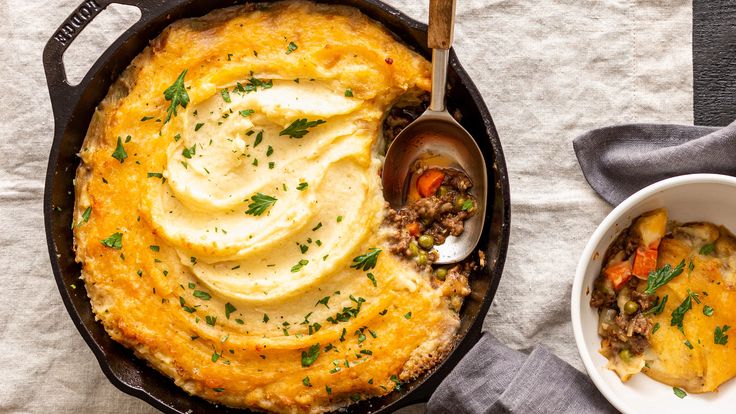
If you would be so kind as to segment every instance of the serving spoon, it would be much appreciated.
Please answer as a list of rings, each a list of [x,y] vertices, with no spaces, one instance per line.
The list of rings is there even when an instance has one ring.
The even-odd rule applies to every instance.
[[[474,185],[469,192],[476,197],[476,213],[464,223],[464,231],[459,237],[449,236],[443,244],[434,246],[440,257],[433,263],[440,264],[447,264],[461,261],[471,254],[480,239],[483,227],[486,207],[487,177],[485,160],[477,144],[470,134],[450,115],[445,106],[445,99],[449,51],[453,38],[455,7],[455,0],[430,0],[429,11],[428,47],[432,49],[432,85],[430,105],[426,111],[401,131],[388,148],[383,167],[382,178],[384,197],[393,208],[397,209],[405,205],[408,197],[412,169],[417,160],[422,160],[431,168],[434,159],[439,167],[459,169],[466,173]]]

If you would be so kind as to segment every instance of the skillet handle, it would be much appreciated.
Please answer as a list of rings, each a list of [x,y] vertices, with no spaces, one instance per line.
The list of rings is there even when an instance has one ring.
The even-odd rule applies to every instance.
[[[90,22],[108,6],[114,3],[134,6],[140,9],[141,15],[139,23],[148,20],[152,15],[151,11],[167,0],[85,0],[66,18],[46,44],[43,53],[43,62],[56,125],[60,124],[59,120],[67,118],[76,102],[80,92],[85,87],[81,84],[74,86],[70,85],[67,79],[63,61],[63,55],[69,46]],[[129,30],[120,37],[130,35]]]

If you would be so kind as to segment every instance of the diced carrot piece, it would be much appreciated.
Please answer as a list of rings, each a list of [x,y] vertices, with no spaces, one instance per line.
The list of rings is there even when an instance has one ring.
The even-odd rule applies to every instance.
[[[406,227],[411,236],[417,236],[420,232],[420,224],[417,222],[411,222],[413,223],[409,223]]]
[[[445,175],[443,172],[437,169],[428,169],[418,178],[416,184],[418,192],[422,197],[428,197],[435,194],[438,189],[441,185],[444,179]]]
[[[656,270],[658,254],[658,250],[659,240],[651,243],[648,248],[641,246],[637,248],[632,272],[634,275],[640,279],[646,280],[652,271]]]
[[[604,269],[603,273],[613,284],[615,289],[617,290],[631,278],[632,272],[631,265],[628,260],[610,265]]]

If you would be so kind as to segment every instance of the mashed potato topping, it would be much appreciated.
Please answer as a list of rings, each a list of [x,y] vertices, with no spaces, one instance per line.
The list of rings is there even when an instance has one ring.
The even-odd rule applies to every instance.
[[[442,289],[434,289],[430,276],[388,251],[386,232],[381,230],[385,208],[380,183],[381,123],[385,113],[397,100],[429,90],[429,63],[354,9],[288,1],[268,6],[242,5],[174,23],[133,61],[97,108],[82,149],[76,184],[75,238],[85,284],[95,312],[109,334],[189,392],[226,405],[280,412],[322,412],[373,396],[386,394],[435,364],[450,349],[459,321]]]

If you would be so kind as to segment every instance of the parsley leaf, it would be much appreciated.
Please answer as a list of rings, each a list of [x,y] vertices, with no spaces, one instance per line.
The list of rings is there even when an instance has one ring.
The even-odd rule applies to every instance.
[[[685,264],[683,259],[674,269],[668,264],[661,268],[651,272],[648,277],[646,290],[644,292],[650,295],[654,293],[659,288],[663,286],[670,281],[683,272]]]
[[[726,345],[728,342],[728,335],[724,334],[730,329],[730,325],[725,325],[721,328],[722,327],[716,327],[714,333],[714,343],[720,345]]]
[[[666,303],[668,299],[668,295],[666,295],[660,299],[655,306],[654,306],[645,312],[644,311],[645,316],[647,314],[652,314],[657,315],[661,313],[664,309]]]
[[[306,351],[302,351],[301,358],[301,363],[302,367],[308,367],[312,365],[317,359],[320,353],[320,344],[318,343],[313,345]]]
[[[243,110],[239,111],[239,114],[244,117],[247,117],[251,115],[256,112],[252,109],[246,109],[248,110]]]
[[[296,50],[298,47],[294,42],[290,42],[287,47],[286,54],[289,54]]]
[[[91,206],[89,207],[87,207],[84,212],[83,212],[80,220],[76,227],[78,227],[82,224],[88,222],[91,215],[92,210]]]
[[[256,147],[262,142],[263,138],[263,131],[261,130],[256,136],[253,147],[255,148]]]
[[[211,299],[211,295],[209,293],[202,291],[198,290],[194,290],[193,295],[194,296],[200,299],[205,300],[209,300]]]
[[[312,387],[312,385],[308,376],[305,376],[302,381],[303,385],[308,387]]]
[[[184,79],[188,69],[184,69],[173,84],[164,91],[164,96],[166,100],[171,102],[169,107],[167,110],[167,115],[164,121],[164,124],[168,123],[172,115],[177,116],[177,106],[181,106],[182,108],[186,108],[190,100],[184,83]]]
[[[701,247],[700,251],[699,252],[700,255],[709,255],[714,252],[715,248],[715,246],[712,242]]]
[[[367,275],[368,278],[372,283],[374,287],[377,287],[377,282],[375,277],[373,273],[368,272]]]
[[[652,335],[657,332],[660,328],[660,323],[657,322],[653,327],[651,331],[651,335]]]
[[[327,121],[321,120],[309,121],[305,118],[294,120],[287,128],[286,128],[279,133],[279,136],[289,136],[292,138],[301,138],[309,132],[307,129],[310,128],[315,127],[326,122]]]
[[[230,315],[231,313],[236,311],[237,310],[231,303],[227,302],[225,305],[225,310],[226,318],[229,319],[230,319]]]
[[[294,273],[299,272],[303,267],[309,263],[309,261],[305,259],[301,259],[298,263],[291,268],[291,272]]]
[[[109,247],[114,249],[118,249],[118,250],[122,248],[122,238],[123,234],[118,232],[117,232],[102,240],[101,241],[101,242],[104,246]]]
[[[330,296],[326,296],[324,297],[318,301],[317,302],[315,305],[316,306],[319,304],[321,304],[329,308],[328,301],[329,303]]]
[[[707,316],[712,316],[714,312],[714,309],[711,307],[707,305],[704,305],[703,310],[703,314]]]
[[[370,248],[368,253],[358,256],[353,259],[353,263],[350,267],[355,269],[367,271],[373,269],[376,265],[377,259],[382,250],[377,248]]]
[[[232,102],[230,96],[228,89],[222,89],[221,91],[221,95],[223,99],[226,103],[230,103]]]
[[[672,312],[671,317],[671,326],[676,326],[683,333],[683,320],[686,312],[692,309],[692,302],[693,298],[698,302],[697,294],[689,290],[688,289],[688,294],[684,301]]]
[[[191,146],[193,147],[187,148],[185,147],[182,151],[183,158],[184,157],[189,159],[193,158],[191,157],[196,154],[196,144],[195,144]]]
[[[676,387],[673,387],[673,391],[676,396],[681,399],[688,395],[687,394],[687,393],[681,389]]]
[[[112,154],[112,157],[116,159],[121,163],[128,157],[126,152],[122,144],[122,140],[120,136],[118,136],[117,139],[117,144],[116,148]]]
[[[252,215],[259,216],[265,212],[269,208],[274,205],[277,200],[276,198],[260,193],[255,194],[250,198],[253,202],[248,205],[248,210],[244,213]]]
[[[306,182],[300,182],[298,186],[297,185],[297,190],[301,191],[305,190],[308,186],[308,183]]]
[[[353,93],[351,89],[349,88],[345,90],[344,95],[346,97],[353,97]]]

